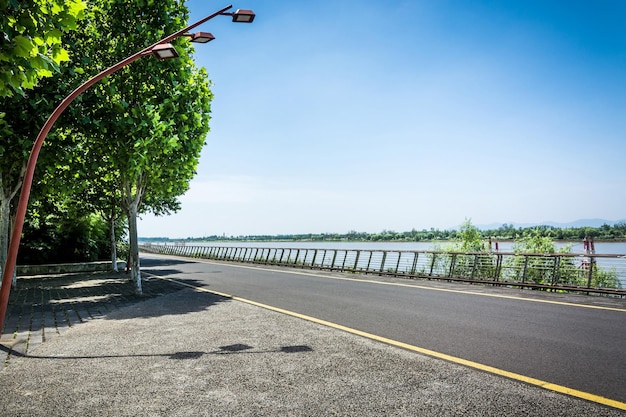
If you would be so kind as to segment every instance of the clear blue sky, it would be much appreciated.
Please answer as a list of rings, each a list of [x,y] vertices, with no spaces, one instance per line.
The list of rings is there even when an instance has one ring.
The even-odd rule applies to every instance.
[[[217,17],[197,29],[214,33],[216,41],[196,47],[196,63],[207,68],[215,96],[212,106],[211,128],[197,173],[187,194],[181,197],[182,211],[167,217],[144,216],[139,225],[139,236],[198,237],[216,234],[235,235],[401,231],[455,227],[469,217],[474,224],[565,222],[583,218],[626,219],[626,1],[573,1],[525,0],[511,1],[443,0],[402,1],[348,0],[284,1],[243,0],[233,8],[252,9],[258,15],[252,25],[231,23],[228,17]],[[188,0],[193,22],[229,4],[204,0]]]

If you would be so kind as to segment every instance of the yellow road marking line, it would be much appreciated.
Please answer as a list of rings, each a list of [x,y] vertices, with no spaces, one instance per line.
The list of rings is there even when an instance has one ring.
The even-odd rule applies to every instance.
[[[200,292],[204,292],[235,300],[276,312],[294,317],[380,342],[454,363],[536,386],[552,391],[619,409],[626,410],[626,403],[578,390],[512,372],[431,350],[423,348],[362,331],[338,324],[306,315],[261,303],[255,301],[189,284],[170,278],[163,277],[147,272],[148,275],[194,289]]]

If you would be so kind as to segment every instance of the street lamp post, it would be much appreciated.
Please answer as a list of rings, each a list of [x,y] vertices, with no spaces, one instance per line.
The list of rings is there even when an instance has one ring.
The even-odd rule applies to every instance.
[[[239,9],[234,12],[227,12],[234,6],[230,5],[166,37],[106,69],[85,82],[77,88],[58,105],[42,127],[34,143],[30,153],[22,185],[6,261],[2,276],[0,291],[0,330],[4,327],[4,323],[13,274],[15,269],[17,255],[36,164],[40,150],[47,135],[62,112],[81,94],[90,87],[105,77],[112,74],[140,58],[149,55],[154,55],[159,59],[168,59],[179,56],[170,41],[183,36],[189,37],[191,42],[206,43],[214,39],[213,35],[207,32],[189,33],[192,29],[219,15],[231,16],[233,22],[250,23],[254,20],[255,14],[250,10]]]

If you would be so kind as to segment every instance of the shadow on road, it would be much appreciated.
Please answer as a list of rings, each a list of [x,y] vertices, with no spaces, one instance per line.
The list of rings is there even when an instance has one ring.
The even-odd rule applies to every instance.
[[[140,257],[141,267],[153,267],[170,266],[187,264],[194,263],[193,261],[189,261],[177,259],[150,258]]]

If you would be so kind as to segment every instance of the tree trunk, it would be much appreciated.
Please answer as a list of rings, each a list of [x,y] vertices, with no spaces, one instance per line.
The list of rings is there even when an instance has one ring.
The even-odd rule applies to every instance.
[[[9,231],[9,236],[12,236],[13,228],[15,225],[16,218],[17,216],[15,212],[14,212],[10,214]],[[12,288],[16,289],[17,285],[17,263],[16,265],[13,272],[12,281]]]
[[[0,190],[0,271],[4,271],[5,263],[6,263],[9,243],[10,223],[10,199],[5,198],[3,195],[2,190]]]
[[[110,232],[110,237],[112,269],[113,271],[118,272],[117,251],[116,243],[115,226],[115,219],[113,215],[109,220]]]
[[[130,187],[126,187],[128,192],[126,198],[128,203],[127,207],[129,238],[129,244],[130,248],[129,252],[129,260],[131,271],[131,279],[135,285],[135,294],[142,294],[142,286],[140,269],[137,230],[137,220],[138,208],[141,197],[139,192],[133,197],[130,192]]]
[[[11,202],[21,188],[26,169],[26,160],[22,165],[18,180],[13,188],[9,185],[10,181],[10,175],[0,177],[0,272],[4,273],[4,270],[8,255],[8,250],[10,243],[10,238],[12,231],[12,226],[15,222],[15,213],[12,213],[11,206]],[[13,272],[12,281],[12,287],[15,288],[17,284],[17,265]]]

